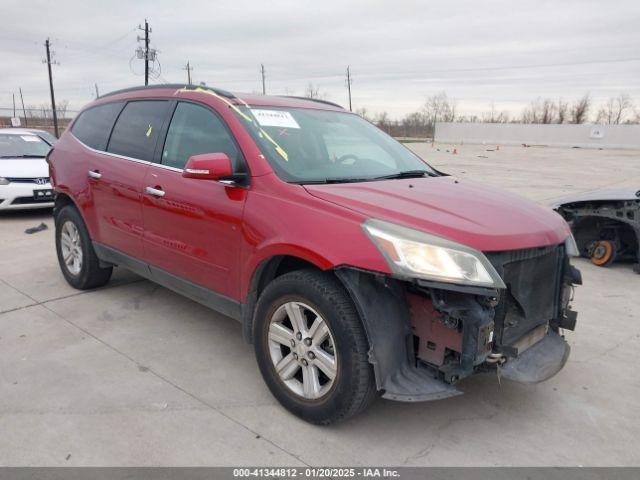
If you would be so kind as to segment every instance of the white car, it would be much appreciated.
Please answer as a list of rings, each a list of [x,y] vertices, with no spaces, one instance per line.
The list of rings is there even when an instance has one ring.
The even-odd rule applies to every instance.
[[[49,169],[45,159],[52,145],[35,132],[25,129],[7,128],[0,130],[0,210],[19,209],[48,208],[53,207],[53,191],[49,181]]]

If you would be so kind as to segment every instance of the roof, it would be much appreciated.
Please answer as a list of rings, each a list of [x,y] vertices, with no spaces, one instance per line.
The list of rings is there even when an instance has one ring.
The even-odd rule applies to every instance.
[[[136,92],[144,92],[147,94],[157,90],[169,90],[174,92],[185,89],[192,90],[196,93],[200,90],[212,92],[219,96],[223,97],[235,104],[247,104],[253,106],[265,106],[299,108],[308,108],[328,110],[336,110],[345,111],[340,105],[332,102],[320,99],[311,99],[303,97],[266,95],[230,92],[222,89],[206,86],[179,84],[161,84],[157,85],[140,86],[123,89],[111,92],[103,95],[99,97],[100,100],[108,97],[120,95],[133,94]]]

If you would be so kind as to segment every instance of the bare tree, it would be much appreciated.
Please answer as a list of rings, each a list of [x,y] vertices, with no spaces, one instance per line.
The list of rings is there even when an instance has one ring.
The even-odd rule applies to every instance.
[[[428,127],[426,119],[423,113],[419,112],[412,112],[414,113],[407,114],[400,122],[405,137],[410,136],[424,136],[427,132]]]
[[[609,98],[605,104],[599,109],[597,117],[597,122],[607,124],[613,124],[617,125],[624,122],[624,120],[629,112],[633,110],[633,104],[631,98],[628,94],[622,93],[615,98],[613,97]]]
[[[355,113],[360,116],[366,120],[371,121],[371,116],[369,112],[366,107],[361,107],[357,109],[356,109]]]
[[[484,113],[482,118],[477,115],[461,115],[456,118],[456,122],[465,123],[476,123],[483,122],[484,120],[484,116],[488,114]]]
[[[378,127],[388,133],[390,133],[393,123],[389,116],[388,112],[384,111],[376,115],[374,122]]]
[[[426,121],[428,127],[433,131],[436,122],[453,122],[456,118],[456,104],[455,100],[450,100],[444,91],[441,93],[428,97],[421,111]]]
[[[563,102],[560,98],[557,103],[557,109],[556,107],[557,115],[557,119],[556,119],[558,124],[563,124],[567,120],[568,114],[568,104],[567,102]]]
[[[571,108],[570,115],[570,119],[571,123],[578,124],[585,123],[588,119],[588,115],[591,104],[590,94],[586,93],[582,98],[574,103]]]
[[[321,94],[320,89],[320,87],[315,85],[311,82],[309,82],[306,89],[305,94],[304,96],[311,99],[320,99],[324,97],[324,94]]]
[[[548,124],[557,122],[558,116],[558,107],[552,100],[539,97],[530,103],[529,107],[524,109],[521,119],[522,123]]]
[[[482,113],[481,121],[487,123],[508,123],[509,119],[509,114],[505,111],[498,112],[495,107],[495,105],[492,101],[491,105],[491,109],[487,112]]]
[[[66,116],[67,111],[69,103],[69,101],[67,100],[61,100],[56,103],[56,109],[57,113],[60,118],[65,118]]]

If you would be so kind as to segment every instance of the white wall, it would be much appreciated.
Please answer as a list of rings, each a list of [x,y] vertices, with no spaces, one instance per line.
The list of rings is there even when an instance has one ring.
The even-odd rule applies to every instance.
[[[435,130],[435,142],[461,144],[469,143],[474,144],[520,145],[524,143],[530,145],[540,145],[566,147],[631,149],[640,149],[640,125],[613,125],[515,124],[481,123],[455,123],[437,122]]]

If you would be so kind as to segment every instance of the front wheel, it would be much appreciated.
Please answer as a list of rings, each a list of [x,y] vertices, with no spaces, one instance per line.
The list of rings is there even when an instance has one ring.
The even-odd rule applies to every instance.
[[[310,270],[302,270],[289,273],[277,278],[266,287],[257,304],[254,327],[255,351],[261,373],[272,393],[285,408],[305,420],[317,424],[327,424],[346,419],[365,409],[375,397],[376,390],[373,372],[367,358],[368,344],[361,321],[350,297],[335,278],[328,273]]]

